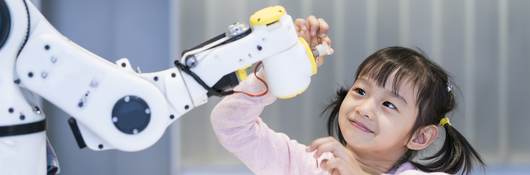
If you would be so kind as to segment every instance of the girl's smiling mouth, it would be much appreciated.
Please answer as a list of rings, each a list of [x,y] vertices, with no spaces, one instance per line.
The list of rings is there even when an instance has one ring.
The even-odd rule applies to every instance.
[[[364,132],[369,133],[375,134],[375,132],[370,129],[365,125],[360,122],[355,120],[349,119],[350,123],[355,127]]]

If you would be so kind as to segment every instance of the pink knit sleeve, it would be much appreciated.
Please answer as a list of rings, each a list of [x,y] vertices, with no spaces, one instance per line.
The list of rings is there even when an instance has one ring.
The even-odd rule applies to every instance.
[[[226,97],[215,107],[211,114],[211,122],[215,133],[219,141],[226,149],[237,157],[252,171],[256,174],[327,174],[318,167],[316,159],[313,158],[313,154],[305,151],[306,146],[290,139],[287,135],[273,131],[263,122],[259,116],[262,112],[265,106],[273,103],[277,99],[270,94],[260,97],[250,97],[243,94],[237,93]],[[252,75],[248,80],[242,82],[235,90],[255,93],[263,91],[265,87]]]

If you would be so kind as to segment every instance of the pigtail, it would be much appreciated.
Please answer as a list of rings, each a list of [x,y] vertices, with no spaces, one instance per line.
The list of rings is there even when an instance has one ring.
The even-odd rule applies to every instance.
[[[443,146],[437,153],[432,156],[424,158],[424,160],[432,160],[432,162],[425,164],[420,164],[414,163],[418,168],[424,171],[431,172],[444,172],[452,174],[457,174],[461,169],[461,174],[470,174],[473,168],[475,161],[481,166],[484,167],[485,165],[482,159],[475,149],[471,145],[462,134],[461,134],[450,123],[443,125],[445,131],[446,137]]]
[[[330,104],[325,107],[321,114],[322,115],[329,111],[331,111],[330,112],[327,123],[327,127],[328,135],[330,136],[337,137],[340,143],[341,143],[346,146],[346,142],[340,130],[338,122],[340,106],[341,106],[342,102],[346,96],[348,92],[348,90],[342,87],[338,89],[336,93],[336,97],[332,100]]]

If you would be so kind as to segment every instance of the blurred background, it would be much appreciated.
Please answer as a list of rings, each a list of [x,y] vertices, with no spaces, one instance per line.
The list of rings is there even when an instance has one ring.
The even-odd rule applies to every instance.
[[[289,100],[280,100],[268,107],[262,115],[265,122],[272,128],[306,144],[317,138],[325,136],[325,118],[319,114],[330,100],[339,86],[351,86],[356,67],[367,56],[380,48],[395,45],[419,48],[451,74],[460,89],[459,107],[452,117],[452,122],[480,152],[488,164],[485,174],[527,174],[530,170],[530,132],[528,110],[530,106],[530,58],[530,11],[530,1],[524,0],[333,0],[326,1],[318,0],[171,0],[33,0],[52,24],[61,32],[75,42],[112,62],[126,56],[134,66],[140,66],[143,72],[159,71],[172,66],[171,62],[182,51],[225,31],[227,26],[237,21],[247,23],[250,15],[255,11],[271,5],[283,5],[292,17],[303,17],[314,15],[324,18],[331,26],[330,34],[336,51],[320,69],[318,75],[314,77],[310,87],[302,96]],[[221,147],[214,135],[209,120],[210,111],[220,99],[211,98],[209,103],[199,107],[184,116],[167,130],[163,138],[153,146],[143,151],[130,153],[117,151],[96,152],[78,148],[67,124],[68,115],[47,103],[48,132],[50,139],[58,154],[63,174],[68,175],[101,174],[126,175],[161,174],[251,174],[243,164]],[[484,174],[478,170],[475,174]]]

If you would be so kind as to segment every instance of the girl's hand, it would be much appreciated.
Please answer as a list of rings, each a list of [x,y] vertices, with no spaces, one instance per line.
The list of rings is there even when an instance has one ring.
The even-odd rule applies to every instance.
[[[326,137],[317,139],[308,147],[306,151],[311,152],[315,151],[314,156],[317,160],[323,153],[327,152],[331,152],[335,158],[322,160],[319,164],[322,169],[328,172],[332,175],[351,175],[366,174],[360,167],[357,161],[354,157],[352,152],[348,150],[340,143],[336,139],[332,137]]]
[[[329,30],[329,26],[325,20],[321,18],[317,18],[311,15],[305,19],[299,18],[295,20],[295,26],[298,36],[303,37],[309,44],[311,49],[314,49],[317,45],[321,44],[325,44],[331,47],[331,41],[327,34]],[[316,61],[319,66],[324,63],[324,57],[316,57]]]

